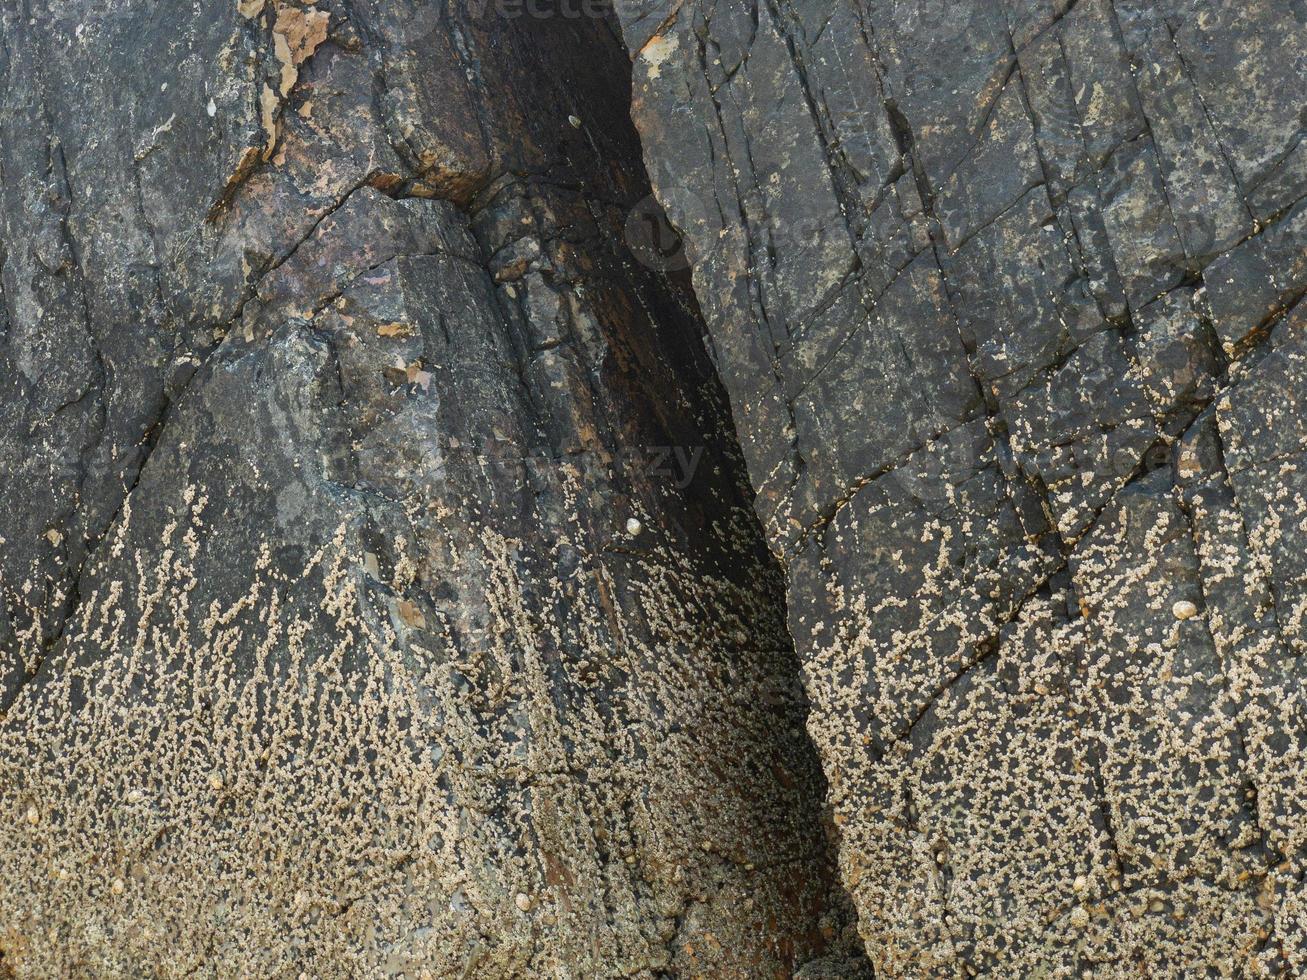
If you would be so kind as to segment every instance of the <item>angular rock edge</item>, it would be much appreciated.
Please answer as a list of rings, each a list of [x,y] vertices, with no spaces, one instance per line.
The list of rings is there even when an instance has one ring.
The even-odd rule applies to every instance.
[[[786,573],[789,619],[813,708],[808,724],[830,783],[843,878],[877,972],[892,976],[1294,976],[1307,969],[1304,612],[1307,606],[1303,414],[1307,276],[1307,12],[1302,3],[1206,0],[633,0],[615,5],[635,64],[634,112],[656,193],[682,235],[768,538]]]
[[[0,466],[0,974],[18,976],[866,976],[848,904],[834,876],[820,771],[802,727],[806,711],[775,567],[761,542],[723,395],[702,346],[702,324],[686,283],[640,266],[626,246],[627,218],[649,193],[627,112],[628,65],[608,19],[504,17],[495,5],[352,0],[243,0],[199,5],[62,3],[0,6],[0,290]]]

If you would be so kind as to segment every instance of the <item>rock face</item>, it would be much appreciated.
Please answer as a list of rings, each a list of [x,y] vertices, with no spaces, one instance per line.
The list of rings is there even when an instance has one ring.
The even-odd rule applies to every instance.
[[[623,239],[628,212],[649,193],[628,111],[629,63],[609,18],[512,18],[490,4],[260,0],[194,4],[58,2],[0,6],[0,154],[4,305],[0,333],[0,591],[0,976],[788,976],[802,965],[859,976],[849,907],[835,883],[818,761],[803,731],[804,705],[777,572],[752,513],[742,462],[688,286],[635,263]]]
[[[33,0],[0,11],[0,976],[800,977],[1293,975],[1307,970],[1307,736],[1303,687],[1307,632],[1307,8],[1301,0],[216,0],[193,4]]]
[[[1307,970],[1303,664],[1307,586],[1303,412],[1307,380],[1307,5],[1266,0],[634,0],[616,5],[635,65],[634,112],[656,193],[681,231],[770,544],[787,576],[789,619],[814,712],[807,723],[828,777],[840,840],[840,865],[871,960],[887,976],[1254,975]]]

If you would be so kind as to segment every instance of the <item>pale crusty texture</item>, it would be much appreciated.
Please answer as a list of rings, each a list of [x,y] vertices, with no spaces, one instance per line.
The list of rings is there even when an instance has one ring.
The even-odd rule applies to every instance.
[[[808,723],[831,786],[843,881],[854,899],[868,955],[883,976],[1259,976],[1307,971],[1303,661],[1307,604],[1307,490],[1303,468],[1307,379],[1307,6],[1270,0],[632,0],[615,4],[635,66],[633,110],[655,191],[681,232],[771,547],[785,568],[790,622],[814,709]]]
[[[608,20],[502,18],[493,5],[354,0],[170,3],[38,1],[0,8],[0,230],[4,302],[0,346],[0,974],[24,977],[855,977],[867,975],[828,843],[820,768],[803,731],[804,703],[777,576],[751,510],[742,465],[688,288],[635,264],[622,239],[628,210],[649,193],[627,112],[628,61]]]

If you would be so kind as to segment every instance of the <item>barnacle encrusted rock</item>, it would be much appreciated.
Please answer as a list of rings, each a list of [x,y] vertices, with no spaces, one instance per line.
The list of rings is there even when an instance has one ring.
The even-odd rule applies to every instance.
[[[824,980],[893,976],[1287,976],[1307,972],[1307,631],[1307,7],[1297,0],[630,0],[610,4],[410,0],[31,0],[0,13],[0,976],[791,977]]]
[[[636,0],[615,5],[635,67],[634,112],[656,194],[682,236],[767,533],[787,578],[789,617],[814,711],[808,723],[830,783],[843,881],[854,898],[867,951],[884,976],[1239,976],[1295,974],[1307,969],[1303,663],[1307,536],[1303,409],[1307,377],[1307,7],[1275,0]]]
[[[751,511],[741,462],[689,288],[636,264],[621,238],[628,209],[650,193],[626,110],[629,64],[607,19],[507,18],[493,5],[355,0],[171,3],[67,1],[0,6],[0,290],[0,976],[784,976],[813,961],[861,976],[847,900],[835,883],[818,762],[802,729],[805,709],[776,574]],[[666,459],[694,460],[692,472],[668,472]]]

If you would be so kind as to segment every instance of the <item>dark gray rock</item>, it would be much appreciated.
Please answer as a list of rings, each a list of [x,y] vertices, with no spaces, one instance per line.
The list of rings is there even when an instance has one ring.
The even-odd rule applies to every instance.
[[[634,111],[657,194],[688,241],[694,276],[770,543],[787,576],[789,615],[814,713],[808,723],[830,783],[843,874],[870,958],[887,976],[1264,975],[1307,969],[1302,891],[1307,805],[1303,784],[1302,608],[1307,577],[1298,341],[1304,314],[1303,143],[1307,79],[1303,5],[1267,2],[766,0],[756,4],[664,1],[617,5],[635,65]],[[853,238],[857,264],[792,245],[796,213]],[[780,271],[810,292],[780,301],[771,285]],[[760,117],[754,101],[763,74],[774,113]]]
[[[0,3],[0,976],[838,977],[1295,975],[1307,969],[1306,651],[1307,9],[1300,0],[557,0],[243,0],[198,4]]]
[[[222,4],[26,4],[1,10],[0,187],[0,413],[0,974],[23,976],[786,976],[810,960],[865,976],[847,899],[835,881],[819,765],[802,728],[807,707],[783,617],[782,584],[761,540],[728,414],[687,283],[639,266],[623,241],[627,214],[649,191],[627,112],[628,63],[607,17],[513,17],[504,5],[235,0]],[[797,310],[809,284],[781,274],[776,286]],[[800,96],[782,57],[770,79]],[[795,263],[826,260],[822,244]]]

